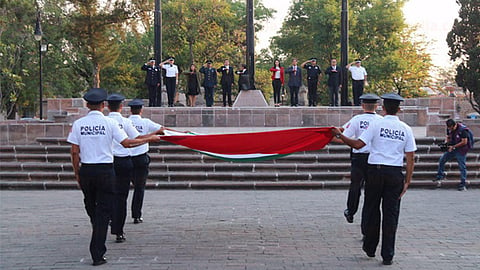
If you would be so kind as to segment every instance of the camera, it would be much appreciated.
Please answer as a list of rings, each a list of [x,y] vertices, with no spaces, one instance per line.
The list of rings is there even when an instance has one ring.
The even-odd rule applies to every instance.
[[[436,144],[441,148],[439,149],[443,152],[447,152],[448,151],[448,147],[452,145],[451,144],[445,143],[438,143],[440,144]]]

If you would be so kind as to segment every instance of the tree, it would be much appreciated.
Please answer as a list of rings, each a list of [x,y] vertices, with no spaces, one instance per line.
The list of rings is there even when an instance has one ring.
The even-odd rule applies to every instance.
[[[120,35],[124,34],[122,26],[131,16],[131,12],[127,8],[126,1],[119,1],[111,0],[107,1],[91,0],[70,0],[74,10],[70,11],[69,38],[72,47],[79,48],[81,53],[75,55],[77,61],[83,65],[76,65],[79,72],[90,82],[93,87],[100,87],[100,76],[102,68],[113,64],[119,58],[119,48],[116,40],[118,40]]]
[[[449,54],[452,61],[458,61],[459,63],[456,69],[457,73],[455,79],[457,84],[462,88],[474,110],[480,113],[480,25],[480,0],[458,0],[456,1],[460,6],[459,15],[459,19],[455,19],[452,29],[447,36],[447,42],[450,48]]]

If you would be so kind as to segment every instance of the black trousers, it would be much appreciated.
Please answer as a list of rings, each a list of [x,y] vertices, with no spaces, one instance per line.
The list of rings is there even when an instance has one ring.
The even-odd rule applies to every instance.
[[[205,94],[206,106],[208,107],[212,107],[214,102],[214,87],[209,87],[205,86],[204,88]]]
[[[223,106],[226,106],[228,100],[228,105],[231,106],[232,106],[232,85],[227,83],[228,84],[222,84],[222,90],[223,102]]]
[[[298,106],[298,101],[299,87],[295,86],[289,86],[290,90],[291,104],[293,106]]]
[[[126,157],[114,157],[115,183],[114,196],[115,196],[113,208],[111,227],[111,233],[116,235],[124,233],[124,227],[127,214],[127,200],[130,187],[130,184],[133,180],[133,164],[132,160],[130,156]]]
[[[176,77],[166,77],[165,80],[165,84],[167,92],[168,102],[168,106],[173,106],[174,102],[175,95],[176,89]]]
[[[383,213],[382,227],[382,240],[381,255],[384,260],[389,260],[393,259],[395,247],[395,241],[400,209],[400,201],[399,197],[404,188],[404,177],[401,167],[387,167],[385,166],[378,168],[374,165],[369,165],[368,174],[365,185],[365,198],[363,219],[365,232],[365,239],[363,243],[363,249],[368,253],[375,253],[380,237],[380,223]]]
[[[161,106],[161,92],[157,85],[148,85],[149,101],[149,107],[157,107]]]
[[[359,97],[363,94],[364,88],[364,80],[352,80],[352,90],[354,101],[354,105],[356,106],[360,106],[360,102]]]
[[[310,79],[312,80],[308,80],[308,98],[309,106],[316,106],[317,104],[317,97],[318,83],[318,79]]]
[[[134,190],[131,207],[132,214],[132,218],[142,218],[142,211],[145,189],[146,181],[148,176],[149,170],[150,157],[146,153],[141,155],[136,156],[132,156],[133,170],[133,180]]]
[[[358,153],[351,153],[351,180],[348,194],[347,203],[347,208],[350,214],[353,215],[358,211],[359,202],[361,194],[361,188],[363,187],[368,171],[368,154]],[[365,234],[363,221],[362,217],[362,227],[361,225],[362,234]]]
[[[107,251],[105,243],[108,229],[108,224],[111,218],[112,208],[112,204],[114,196],[115,175],[114,173],[113,164],[82,164],[79,171],[80,184],[84,197],[84,202],[86,211],[90,219],[92,226],[92,232],[90,244],[90,252],[93,261],[100,261]]]
[[[330,106],[339,106],[339,100],[338,96],[339,92],[339,86],[334,86],[328,85],[329,93]]]
[[[281,102],[281,80],[279,79],[276,79],[272,80],[272,85],[274,92],[274,103],[276,104],[280,104]]]

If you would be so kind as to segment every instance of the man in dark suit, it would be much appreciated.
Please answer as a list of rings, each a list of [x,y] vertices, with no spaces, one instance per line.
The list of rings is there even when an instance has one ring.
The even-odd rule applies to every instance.
[[[200,72],[204,74],[204,79],[202,85],[204,88],[206,104],[207,107],[212,107],[214,102],[214,89],[217,83],[217,76],[216,71],[212,66],[212,62],[211,60],[207,60],[205,65],[201,67]]]
[[[298,99],[299,89],[302,84],[302,74],[301,69],[297,64],[298,61],[295,57],[292,61],[292,66],[286,69],[285,73],[289,74],[289,79],[288,84],[290,91],[291,103],[292,108],[293,106],[298,107]]]
[[[329,76],[327,84],[328,85],[330,101],[330,106],[339,106],[338,98],[339,88],[343,87],[341,86],[342,81],[342,71],[340,66],[337,66],[337,60],[335,59],[331,59],[331,65],[326,69],[325,74]]]
[[[220,73],[222,74],[221,83],[223,98],[223,106],[225,107],[227,104],[227,98],[228,100],[228,106],[231,107],[232,105],[232,85],[234,82],[234,72],[233,68],[229,64],[229,60],[225,60],[223,66],[216,70]]]
[[[160,81],[161,71],[159,67],[155,65],[155,58],[150,58],[148,62],[143,65],[141,69],[146,72],[145,83],[147,85],[149,97],[149,107],[154,107],[161,106],[161,89],[158,89],[160,85]]]

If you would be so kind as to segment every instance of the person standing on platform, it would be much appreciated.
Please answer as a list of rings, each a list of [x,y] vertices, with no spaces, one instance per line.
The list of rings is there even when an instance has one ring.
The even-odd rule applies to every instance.
[[[165,76],[165,84],[167,92],[168,102],[168,107],[172,107],[174,106],[174,102],[176,91],[176,85],[178,85],[178,77],[179,71],[177,65],[174,64],[175,58],[173,57],[169,57],[169,58],[161,63],[159,64],[160,68],[162,68],[166,71]]]
[[[382,228],[382,239],[381,254],[384,265],[392,265],[395,249],[395,241],[400,209],[401,198],[407,190],[412,179],[414,164],[414,154],[417,149],[412,129],[398,118],[397,114],[400,110],[399,103],[405,99],[394,92],[380,96],[384,100],[383,108],[386,113],[384,118],[371,122],[368,129],[362,133],[358,139],[352,139],[346,136],[337,128],[332,130],[333,134],[351,147],[359,149],[367,145],[371,148],[368,160],[368,174],[365,184],[365,200],[362,218],[365,235],[362,250],[370,257],[375,257],[376,249],[380,239],[380,228]],[[405,177],[402,171],[404,156],[406,160],[406,170]],[[382,215],[383,220],[381,225]]]
[[[308,98],[309,106],[317,106],[317,96],[318,84],[319,76],[321,73],[321,69],[317,64],[317,59],[315,58],[311,58],[311,59],[306,61],[301,64],[301,67],[307,70],[307,80],[308,94]]]
[[[155,64],[155,58],[150,58],[148,62],[143,65],[141,69],[146,71],[145,84],[147,85],[149,98],[149,107],[161,107],[161,89],[159,89],[161,77],[161,71]]]
[[[351,154],[351,177],[350,186],[347,199],[347,208],[344,212],[344,215],[348,223],[353,223],[354,217],[358,209],[361,193],[361,189],[363,186],[368,173],[368,168],[369,144],[359,149],[352,149]],[[343,126],[344,130],[343,135],[354,139],[359,138],[362,133],[367,130],[372,122],[383,118],[376,114],[377,103],[380,98],[374,94],[365,94],[360,97],[364,114],[356,115]],[[362,222],[362,235],[365,235],[363,227],[363,219]]]
[[[239,76],[238,81],[238,90],[240,91],[244,90],[248,90],[250,89],[249,82],[249,76],[246,66],[247,68],[246,64],[240,64],[239,66],[239,70],[236,71],[236,74]]]
[[[223,106],[226,107],[227,105],[227,100],[228,102],[228,106],[231,107],[232,105],[232,86],[234,82],[234,72],[233,68],[228,64],[230,64],[229,60],[225,60],[224,65],[217,69],[217,72],[222,73],[221,82],[223,101]]]
[[[290,89],[291,105],[293,107],[298,107],[298,100],[299,88],[301,87],[302,83],[302,74],[301,70],[297,65],[298,60],[295,57],[292,61],[292,66],[291,66],[285,71],[288,75],[289,73],[289,78],[288,85]]]
[[[107,93],[104,89],[94,88],[88,91],[83,97],[87,102],[87,106],[90,110],[87,115],[75,121],[69,134],[67,140],[71,145],[71,159],[75,177],[83,193],[85,208],[92,225],[92,234],[90,244],[90,251],[93,262],[93,265],[100,265],[107,262],[104,256],[107,250],[105,243],[107,235],[109,221],[112,219],[112,203],[114,202],[115,180],[115,174],[113,165],[114,159],[112,146],[114,141],[120,142],[123,147],[133,147],[141,145],[148,142],[160,142],[159,136],[151,136],[140,139],[129,139],[126,133],[120,129],[118,123],[114,120],[103,115],[104,103],[107,97]]]
[[[198,97],[196,96],[200,94],[200,87],[198,71],[195,65],[191,63],[189,71],[184,73],[187,77],[187,93],[189,100],[189,104],[191,107],[195,107],[196,99]]]
[[[361,65],[361,61],[360,59],[356,59],[355,61],[347,65],[346,68],[351,72],[352,80],[352,90],[354,102],[355,107],[356,106],[360,106],[360,102],[359,98],[363,93],[365,85],[366,86],[368,86],[367,77],[367,73],[366,69],[362,66]]]
[[[329,98],[330,102],[329,106],[339,106],[339,100],[338,96],[339,94],[339,90],[342,86],[342,70],[340,66],[337,66],[337,60],[335,59],[331,59],[330,66],[325,70],[325,74],[328,75],[328,81],[327,83],[329,91]]]
[[[123,147],[119,142],[114,141],[113,147],[114,163],[115,176],[116,180],[115,185],[115,198],[112,216],[111,227],[111,233],[116,235],[116,242],[119,243],[126,241],[124,230],[123,231],[127,214],[127,200],[131,182],[133,182],[133,164],[130,149]],[[121,113],[123,107],[122,103],[125,98],[122,94],[112,94],[107,97],[108,107],[110,111],[108,117],[114,119],[118,124],[121,130],[125,132],[130,139],[146,137],[141,135],[134,126],[131,120],[122,116]]]
[[[217,83],[217,76],[216,71],[212,66],[212,62],[211,60],[207,60],[205,65],[200,69],[200,73],[204,73],[204,77],[202,85],[204,86],[205,94],[206,106],[208,107],[212,107],[214,103],[214,89]]]
[[[272,72],[272,76],[271,76],[274,95],[274,105],[275,107],[279,107],[282,103],[281,98],[281,89],[284,84],[284,69],[281,65],[280,60],[276,59],[272,68],[270,68],[270,72]]]

